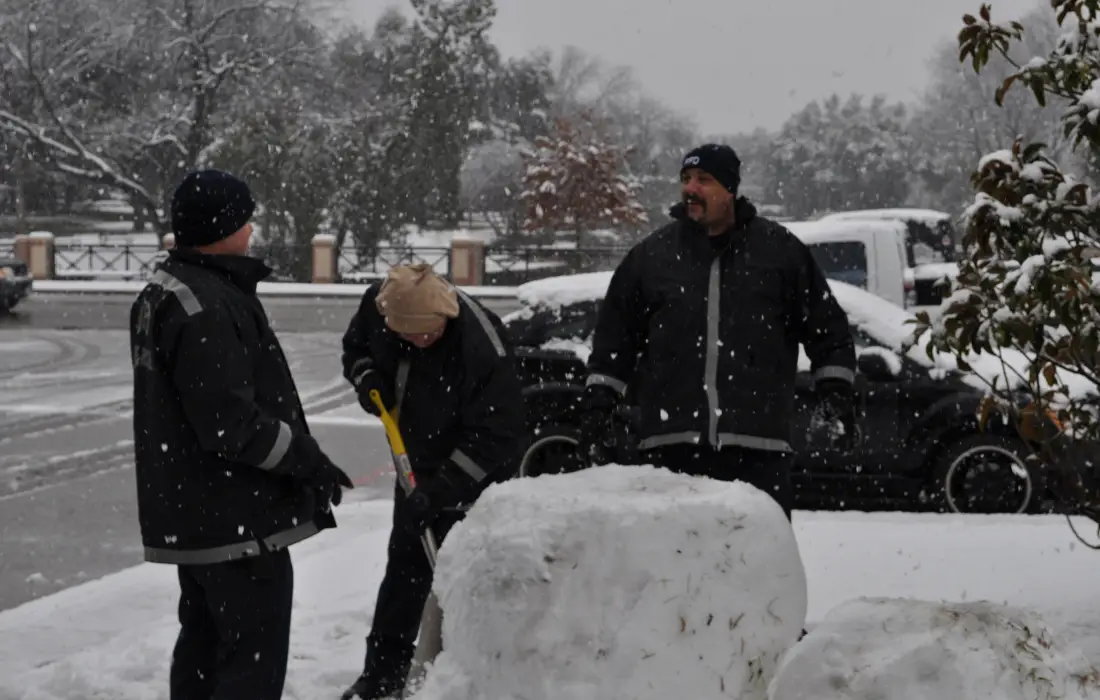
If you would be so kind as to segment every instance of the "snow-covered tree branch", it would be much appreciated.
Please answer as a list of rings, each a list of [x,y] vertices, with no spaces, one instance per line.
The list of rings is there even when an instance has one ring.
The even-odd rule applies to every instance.
[[[20,98],[0,111],[0,126],[33,146],[43,167],[122,190],[147,213],[160,232],[167,231],[163,205],[182,172],[209,164],[247,102],[264,101],[263,76],[274,70],[288,70],[321,46],[298,4],[267,0],[225,0],[211,3],[198,0],[125,0],[109,3],[112,11],[71,0],[35,0],[0,30],[0,41],[6,49],[5,81],[21,86]]]

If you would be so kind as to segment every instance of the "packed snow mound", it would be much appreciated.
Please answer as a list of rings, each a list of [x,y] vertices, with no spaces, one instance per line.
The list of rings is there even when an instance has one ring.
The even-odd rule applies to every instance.
[[[785,658],[768,694],[771,700],[919,700],[939,699],[994,700],[1097,700],[1100,696],[1098,673],[1076,649],[1070,648],[1034,612],[989,602],[941,603],[908,599],[866,598],[847,602],[833,609]]]
[[[434,585],[443,611],[443,650],[414,698],[420,700],[666,700],[670,698],[763,700],[780,658],[799,638],[807,611],[806,578],[792,527],[775,501],[753,486],[685,476],[649,466],[608,465],[574,473],[519,479],[491,486],[440,548]]]

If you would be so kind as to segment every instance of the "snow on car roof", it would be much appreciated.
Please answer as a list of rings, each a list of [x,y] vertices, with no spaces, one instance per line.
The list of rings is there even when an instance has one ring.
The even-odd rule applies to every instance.
[[[526,306],[557,307],[587,301],[598,301],[604,297],[613,272],[602,272],[557,276],[524,283],[517,288],[517,299]]]
[[[915,327],[912,323],[915,315],[889,301],[857,287],[830,278],[830,289],[846,312],[851,323],[877,342],[930,370],[957,370],[957,363],[952,356],[936,352],[931,360],[927,354],[928,334],[905,351]],[[516,296],[527,311],[533,307],[556,308],[573,303],[601,300],[605,295],[613,272],[603,272],[561,276],[534,281],[521,285]],[[971,355],[967,360],[974,373],[990,381],[1005,374],[1000,359],[991,355]],[[1096,392],[1095,386],[1084,377],[1059,372],[1059,378],[1066,380],[1073,396]],[[1026,355],[1007,348],[1002,354],[1007,364],[1026,376],[1028,363]],[[799,362],[800,369],[809,369],[808,361],[802,349]],[[988,388],[976,376],[969,383],[982,390]]]
[[[905,323],[914,316],[890,302],[854,286],[834,280],[828,280],[831,288],[852,321],[877,340],[892,348],[900,350],[904,340],[913,329]],[[557,308],[575,303],[602,300],[605,295],[613,272],[602,272],[560,276],[533,281],[518,286],[517,298],[524,307]],[[929,363],[925,356],[924,363]]]
[[[890,208],[888,209],[872,209],[835,212],[822,216],[820,220],[855,220],[878,219],[911,219],[933,224],[953,218],[947,213],[936,210],[912,208]]]

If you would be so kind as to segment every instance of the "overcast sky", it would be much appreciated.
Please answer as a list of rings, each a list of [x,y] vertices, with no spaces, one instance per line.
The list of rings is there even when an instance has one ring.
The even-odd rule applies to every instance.
[[[916,100],[927,80],[927,65],[936,42],[954,39],[964,13],[977,14],[982,0],[497,0],[498,11],[492,38],[506,56],[523,55],[540,46],[556,50],[571,43],[614,64],[630,66],[647,92],[692,117],[705,133],[733,133],[758,127],[778,128],[787,117],[809,101],[837,92],[885,93],[890,99]],[[350,17],[371,26],[388,4],[412,12],[402,0],[345,0]],[[1014,19],[1041,5],[1049,9],[1049,0],[992,0],[994,20]]]

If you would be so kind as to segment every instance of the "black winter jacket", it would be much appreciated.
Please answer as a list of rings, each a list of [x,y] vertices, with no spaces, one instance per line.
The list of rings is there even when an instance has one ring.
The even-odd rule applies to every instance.
[[[790,427],[800,342],[804,345],[816,377],[853,381],[856,362],[847,316],[829,289],[825,278],[805,245],[781,225],[757,216],[754,207],[742,197],[737,202],[735,228],[713,241],[701,227],[683,216],[683,206],[673,207],[674,220],[634,246],[615,270],[600,312],[588,366],[588,384],[605,384],[624,394],[629,384],[641,411],[641,450],[677,443],[704,443],[715,447],[732,446],[790,452]]]
[[[374,303],[381,285],[376,283],[367,289],[343,339],[343,374],[353,385],[367,368],[376,369],[390,386],[394,387],[398,424],[415,474],[432,476],[443,469],[449,480],[476,495],[492,482],[503,481],[514,475],[526,445],[525,408],[513,350],[499,318],[466,294],[459,292],[459,317],[448,322],[444,335],[429,348],[421,349],[406,342],[388,328]]]
[[[283,352],[255,292],[257,283],[272,272],[261,260],[235,256],[211,256],[173,250],[135,301],[131,310],[131,348],[134,371],[134,426],[139,517],[147,561],[177,564],[207,564],[259,554],[265,549],[281,549],[336,524],[329,508],[312,490],[285,474],[296,454],[290,448],[293,435],[309,432],[296,387]]]

